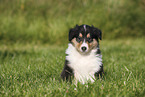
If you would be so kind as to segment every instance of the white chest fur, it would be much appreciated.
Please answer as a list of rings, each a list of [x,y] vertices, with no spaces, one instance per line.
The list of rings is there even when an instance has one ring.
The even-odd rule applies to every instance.
[[[66,56],[66,60],[70,61],[69,62],[68,66],[70,66],[73,70],[74,76],[76,80],[77,81],[78,81],[84,84],[89,81],[94,82],[95,77],[94,76],[95,72],[98,72],[100,69],[101,64],[102,66],[102,60],[101,55],[98,54],[97,56],[96,53],[97,49],[91,51],[89,55],[81,55],[72,44],[69,44],[68,47],[67,51],[66,49],[66,54],[68,54],[68,56]]]

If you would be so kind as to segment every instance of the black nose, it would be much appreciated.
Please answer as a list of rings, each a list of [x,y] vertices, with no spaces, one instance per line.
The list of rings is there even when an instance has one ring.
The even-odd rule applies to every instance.
[[[81,49],[83,50],[81,51],[85,51],[87,49],[84,45]]]

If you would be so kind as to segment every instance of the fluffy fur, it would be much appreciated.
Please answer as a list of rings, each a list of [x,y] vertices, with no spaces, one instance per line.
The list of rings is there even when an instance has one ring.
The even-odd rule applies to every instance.
[[[82,25],[77,27],[77,26],[73,29],[70,30],[69,34],[69,38],[70,42],[66,51],[66,58],[64,68],[61,74],[62,79],[65,80],[70,80],[72,75],[73,77],[74,75],[75,83],[80,82],[83,84],[87,83],[88,82],[94,82],[96,78],[95,76],[101,75],[103,71],[102,56],[99,47],[99,43],[98,39],[101,39],[101,33],[99,29],[95,28],[93,26],[91,27],[87,25]],[[83,39],[81,41],[77,41],[77,38],[80,37]],[[90,39],[91,41],[91,42],[86,40]],[[97,29],[97,32],[94,31]],[[78,31],[76,30],[74,29],[78,29]],[[85,49],[83,48],[84,46],[85,48]],[[92,31],[93,31],[95,32],[91,32]],[[75,35],[76,33],[76,37]]]

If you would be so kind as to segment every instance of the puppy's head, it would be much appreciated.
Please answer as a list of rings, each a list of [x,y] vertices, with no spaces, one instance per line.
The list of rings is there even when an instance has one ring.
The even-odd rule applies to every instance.
[[[96,48],[99,44],[99,38],[101,41],[102,37],[102,33],[100,29],[99,31],[99,29],[92,26],[84,25],[79,25],[81,26],[76,25],[74,28],[70,29],[69,34],[69,39],[70,43],[74,44],[73,45],[77,50],[79,52],[82,54],[86,54],[90,52],[92,49]]]

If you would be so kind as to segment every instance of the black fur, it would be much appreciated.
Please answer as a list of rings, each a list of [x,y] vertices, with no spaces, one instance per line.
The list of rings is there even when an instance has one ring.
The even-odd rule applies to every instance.
[[[100,29],[96,28],[93,26],[92,26],[94,34],[94,35],[93,39],[94,37],[97,41],[99,37],[100,40],[102,40],[102,33]]]
[[[80,32],[81,34],[82,32],[83,36],[87,36],[85,35],[89,33],[92,35],[90,36],[98,41],[98,39],[102,40],[102,33],[100,29],[93,27],[95,26],[90,26],[86,25],[86,32],[83,26],[85,25],[79,25],[81,26],[76,25],[75,27],[70,29],[69,34],[69,40],[70,42],[73,38],[77,38],[79,35]],[[90,33],[91,31],[93,33]]]
[[[104,72],[103,67],[103,63],[101,67],[100,65],[101,69],[97,72],[95,73],[96,77],[100,78],[101,77],[103,76]]]
[[[101,69],[97,72],[95,74],[98,78],[103,76],[104,72],[103,67],[103,63],[101,67],[100,65]],[[96,53],[97,54],[101,54],[101,50],[99,48]]]
[[[73,73],[72,69],[68,66],[69,63],[66,59],[65,62],[64,68],[61,74],[61,78],[64,80],[71,80],[71,75],[72,77]]]

